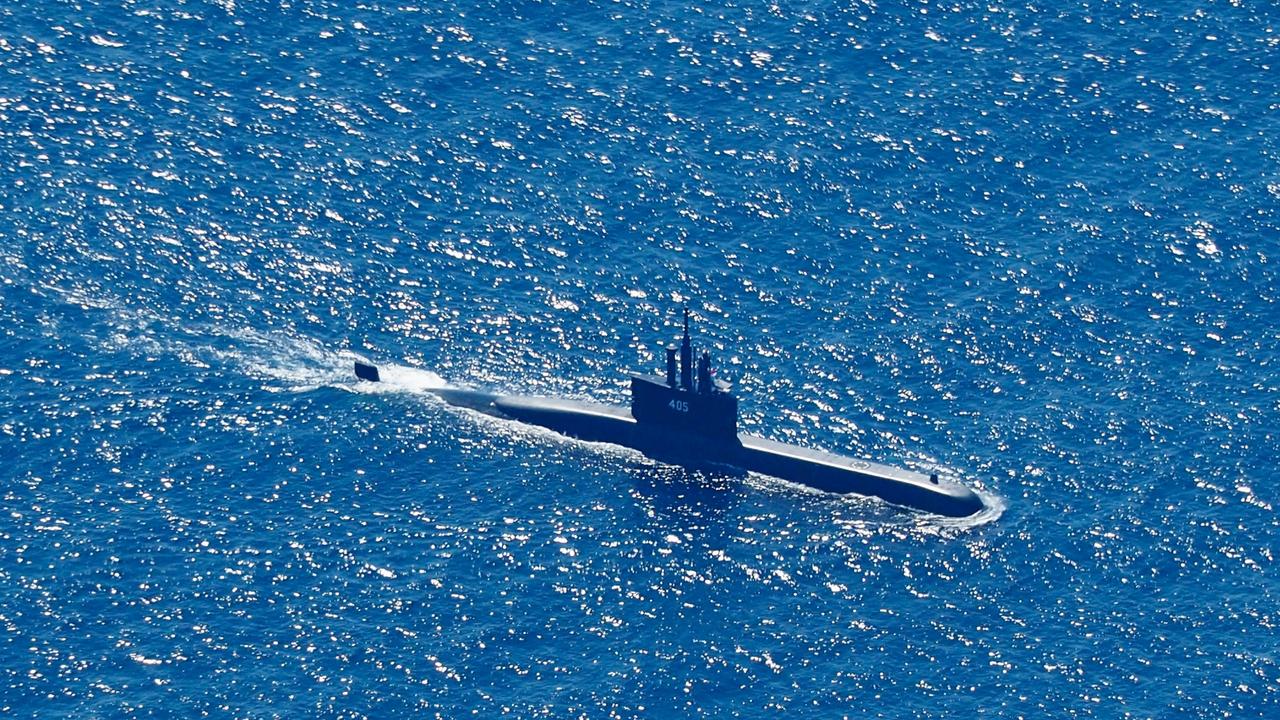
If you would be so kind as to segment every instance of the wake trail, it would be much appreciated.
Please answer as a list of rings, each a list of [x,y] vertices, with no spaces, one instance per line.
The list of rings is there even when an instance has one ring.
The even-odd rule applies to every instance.
[[[239,368],[247,375],[264,381],[264,389],[274,392],[308,392],[325,386],[362,394],[378,394],[399,393],[422,394],[449,386],[441,376],[429,370],[398,364],[378,364],[382,381],[373,383],[358,380],[354,373],[354,362],[372,363],[369,359],[349,349],[332,349],[313,339],[281,333],[264,333],[250,329],[223,332],[223,336],[233,341],[228,347],[210,349],[218,359]]]
[[[191,322],[147,308],[136,308],[119,296],[97,286],[39,283],[39,290],[59,304],[73,306],[91,315],[94,321],[81,330],[83,337],[100,352],[144,357],[170,357],[203,373],[236,373],[262,382],[268,392],[304,392],[327,386],[358,392],[403,392],[420,393],[447,385],[440,376],[430,371],[399,365],[384,365],[385,388],[358,382],[354,375],[354,361],[369,361],[349,349],[337,348],[285,328],[263,330],[250,326],[236,326],[223,323]]]

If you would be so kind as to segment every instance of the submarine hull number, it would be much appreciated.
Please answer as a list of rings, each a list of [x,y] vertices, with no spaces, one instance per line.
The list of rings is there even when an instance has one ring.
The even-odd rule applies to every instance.
[[[678,412],[687,413],[689,412],[689,405],[688,401],[671,399],[668,403],[668,407]]]

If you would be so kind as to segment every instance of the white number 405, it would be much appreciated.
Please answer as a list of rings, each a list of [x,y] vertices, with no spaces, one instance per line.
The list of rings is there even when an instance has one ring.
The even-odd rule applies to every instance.
[[[679,412],[685,413],[689,412],[689,405],[688,401],[671,399],[667,405],[672,409]]]

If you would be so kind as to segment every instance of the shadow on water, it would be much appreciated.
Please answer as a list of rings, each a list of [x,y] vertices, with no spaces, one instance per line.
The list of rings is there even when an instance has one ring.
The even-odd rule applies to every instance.
[[[724,517],[729,510],[741,503],[745,495],[742,479],[746,477],[746,473],[731,467],[701,468],[689,468],[648,459],[638,458],[627,463],[625,469],[632,479],[635,497],[651,509],[652,514],[666,523],[692,530],[704,530]]]

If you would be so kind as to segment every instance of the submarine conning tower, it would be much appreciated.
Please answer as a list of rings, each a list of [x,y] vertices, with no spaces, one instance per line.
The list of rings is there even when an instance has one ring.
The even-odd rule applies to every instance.
[[[689,442],[706,439],[737,444],[737,399],[713,378],[710,353],[704,351],[697,360],[696,383],[692,344],[689,329],[689,310],[685,307],[683,335],[678,351],[679,357],[678,380],[676,363],[677,349],[671,346],[666,349],[666,377],[633,372],[631,386],[631,411],[638,424],[649,430],[678,433]]]

